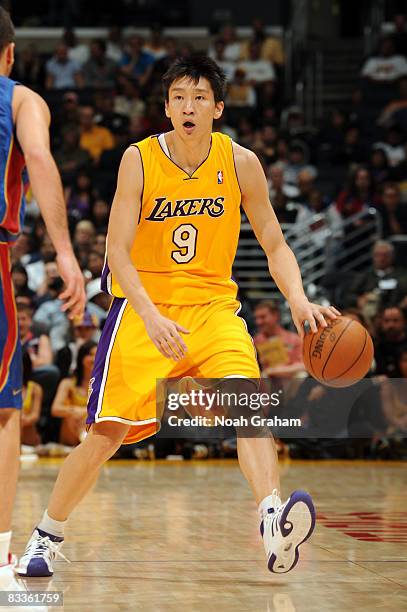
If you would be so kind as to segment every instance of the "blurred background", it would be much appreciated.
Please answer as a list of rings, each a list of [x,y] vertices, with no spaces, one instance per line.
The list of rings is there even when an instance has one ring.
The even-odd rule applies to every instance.
[[[63,181],[73,242],[87,283],[88,306],[84,322],[74,327],[60,310],[58,297],[61,287],[52,246],[29,188],[26,226],[13,251],[13,275],[26,368],[23,449],[26,453],[65,454],[84,437],[87,389],[97,342],[111,299],[100,291],[108,218],[121,156],[128,144],[171,128],[163,112],[161,77],[175,57],[206,53],[217,61],[227,75],[228,85],[225,114],[215,127],[258,154],[268,180],[271,200],[288,242],[298,258],[309,299],[334,304],[364,325],[374,337],[376,357],[362,397],[345,429],[328,439],[280,440],[280,452],[295,457],[340,457],[406,458],[407,402],[397,390],[389,391],[389,382],[407,379],[407,144],[407,44],[406,3],[393,0],[349,2],[337,0],[276,0],[269,2],[150,0],[99,0],[40,0],[35,3],[0,1],[11,12],[16,28],[16,59],[12,77],[37,91],[46,98],[52,112],[52,147]],[[291,327],[290,311],[269,276],[266,260],[242,212],[242,231],[233,273],[239,284],[242,311],[256,344],[264,378],[277,388],[284,388],[288,403],[317,430],[331,400],[331,391],[307,377],[301,358],[301,343]],[[209,441],[197,433],[197,441],[150,440],[144,445],[122,448],[119,455],[139,458],[235,456],[235,440]],[[69,388],[60,382],[68,377],[74,382]]]

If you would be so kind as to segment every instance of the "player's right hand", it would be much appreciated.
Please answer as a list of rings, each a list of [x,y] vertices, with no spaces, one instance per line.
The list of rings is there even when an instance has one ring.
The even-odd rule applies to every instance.
[[[158,312],[156,312],[144,318],[144,322],[147,333],[160,353],[166,357],[175,361],[179,361],[185,357],[187,351],[187,347],[179,332],[188,334],[190,332],[182,326],[168,318],[165,317]]]
[[[65,289],[58,297],[65,302],[62,307],[62,311],[69,311],[68,317],[71,319],[77,318],[82,321],[86,302],[86,297],[84,285],[84,278],[73,252],[71,253],[58,254],[56,259],[59,273],[65,284]]]

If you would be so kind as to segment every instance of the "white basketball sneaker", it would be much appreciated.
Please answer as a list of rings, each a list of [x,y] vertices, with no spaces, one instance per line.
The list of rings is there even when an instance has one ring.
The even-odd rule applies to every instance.
[[[64,539],[47,533],[37,528],[35,528],[23,554],[15,570],[19,575],[29,577],[45,577],[52,576],[54,572],[53,567],[53,562],[57,555],[61,557],[68,562],[71,562],[60,552]]]
[[[296,490],[290,496],[286,502],[274,508],[269,508],[260,525],[260,530],[263,540],[269,570],[274,573],[286,573],[295,567],[299,558],[299,546],[309,538],[315,528],[315,509],[310,495],[304,491]]]

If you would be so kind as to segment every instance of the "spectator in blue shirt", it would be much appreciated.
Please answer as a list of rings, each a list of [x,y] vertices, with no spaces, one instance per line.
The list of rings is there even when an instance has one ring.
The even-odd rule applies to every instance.
[[[144,86],[151,76],[154,59],[151,55],[143,50],[143,40],[140,36],[134,35],[128,39],[125,53],[124,53],[120,63],[123,72],[129,75],[137,80],[140,86]]]

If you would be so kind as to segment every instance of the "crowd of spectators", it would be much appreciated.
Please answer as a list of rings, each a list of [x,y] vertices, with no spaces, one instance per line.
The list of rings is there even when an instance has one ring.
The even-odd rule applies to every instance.
[[[251,39],[239,40],[233,25],[224,25],[205,52],[220,64],[228,78],[226,111],[215,127],[258,154],[268,179],[271,198],[278,220],[307,236],[318,254],[327,254],[325,290],[337,307],[345,309],[368,327],[376,342],[376,362],[371,377],[406,377],[406,344],[407,271],[399,248],[407,234],[407,86],[406,33],[403,17],[398,16],[396,34],[379,42],[378,53],[362,62],[359,87],[353,92],[347,112],[336,108],[318,125],[308,125],[302,109],[284,99],[284,51],[281,41],[267,35],[262,20],[254,19]],[[105,39],[78,41],[74,31],[68,29],[50,57],[40,54],[34,44],[19,48],[12,77],[42,92],[52,109],[52,149],[62,177],[73,243],[87,283],[88,305],[84,321],[72,324],[61,310],[58,296],[62,286],[55,261],[55,252],[31,192],[27,192],[27,223],[13,250],[13,275],[23,347],[31,362],[25,388],[26,424],[23,440],[46,444],[68,446],[82,438],[83,400],[94,349],[108,311],[110,298],[100,290],[109,212],[122,153],[129,143],[171,128],[163,112],[161,78],[175,57],[193,54],[193,46],[165,36],[157,25],[146,40],[134,33],[127,37],[114,25]],[[305,376],[298,337],[280,326],[278,304],[266,302],[256,306],[242,293],[264,376],[286,384]],[[335,259],[350,232],[364,225],[364,214],[371,215],[373,209],[378,220],[378,239],[373,248],[370,268],[355,269],[351,275],[342,264],[350,258]],[[389,428],[406,434],[406,404],[404,399],[404,415],[392,420],[389,410],[382,410],[370,438],[384,439]],[[326,391],[313,387],[306,398],[311,413]],[[72,420],[66,406],[72,406]]]

